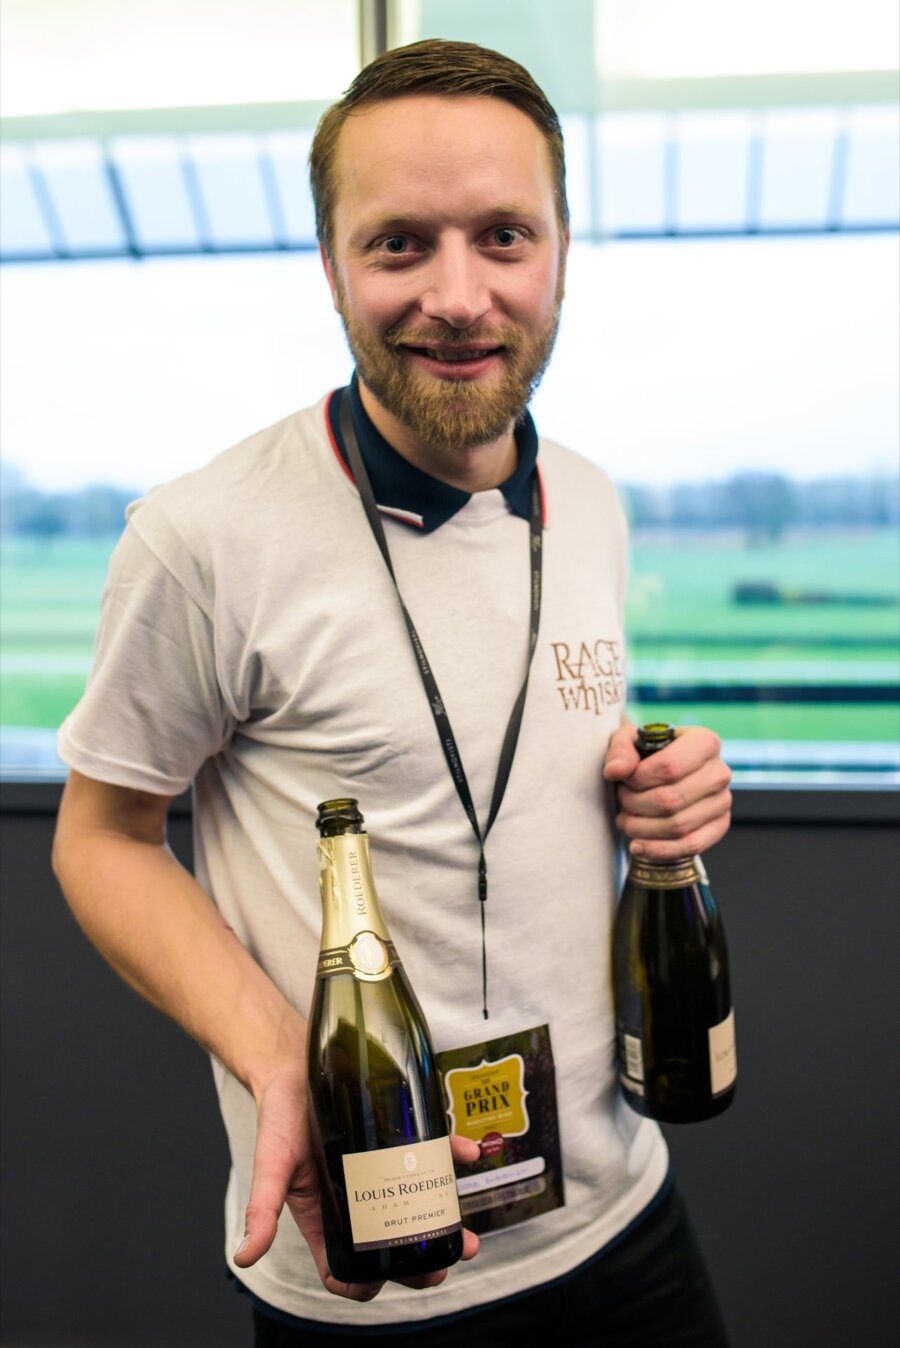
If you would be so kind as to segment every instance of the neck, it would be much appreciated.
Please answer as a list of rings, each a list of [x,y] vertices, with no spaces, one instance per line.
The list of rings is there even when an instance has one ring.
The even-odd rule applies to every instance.
[[[359,389],[361,402],[372,423],[394,450],[415,467],[449,485],[468,493],[490,490],[505,482],[515,470],[518,455],[512,422],[505,433],[494,441],[464,448],[437,447],[420,442],[411,429],[383,407],[360,378]]]

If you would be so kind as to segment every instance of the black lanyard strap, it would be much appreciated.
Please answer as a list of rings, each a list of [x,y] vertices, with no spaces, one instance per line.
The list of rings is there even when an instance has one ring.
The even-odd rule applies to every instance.
[[[537,467],[533,472],[531,481],[529,560],[531,583],[531,598],[529,614],[529,644],[524,680],[511,712],[504,737],[486,827],[481,830],[457,744],[444,703],[425,651],[399,589],[379,511],[355,433],[349,399],[344,392],[341,399],[340,425],[350,467],[371,529],[395,588],[446,762],[479,847],[478,880],[482,936],[483,1016],[488,1019],[485,908],[487,897],[487,870],[485,842],[501,806],[514,758],[524,711],[530,669],[539,631],[542,569],[542,501]]]

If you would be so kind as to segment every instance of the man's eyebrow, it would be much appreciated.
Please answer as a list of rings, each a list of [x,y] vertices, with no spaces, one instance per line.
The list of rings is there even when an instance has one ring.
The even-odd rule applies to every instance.
[[[512,202],[496,204],[486,215],[493,217],[508,217],[533,218],[539,213],[533,208],[521,203]]]
[[[354,231],[352,237],[357,239],[363,236],[374,236],[418,228],[430,225],[434,220],[431,212],[421,214],[411,211],[386,214],[362,220]],[[481,227],[498,220],[517,219],[532,221],[537,219],[539,214],[536,210],[521,203],[509,202],[500,202],[477,213],[477,221]]]
[[[354,231],[354,237],[362,235],[376,235],[393,231],[398,231],[421,224],[422,218],[411,213],[405,214],[396,214],[377,216],[362,220]]]

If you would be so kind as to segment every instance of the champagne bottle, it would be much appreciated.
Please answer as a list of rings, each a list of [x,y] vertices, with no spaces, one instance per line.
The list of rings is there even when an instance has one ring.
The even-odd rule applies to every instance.
[[[426,1022],[399,959],[379,907],[362,816],[353,798],[324,801],[318,811],[320,886],[323,910],[321,944],[308,1034],[308,1080],[311,1131],[319,1170],[326,1251],[331,1275],[345,1282],[372,1282],[422,1274],[453,1265],[462,1255],[462,1226],[440,1077]]]
[[[700,858],[688,856],[666,864],[632,857],[616,910],[613,941],[613,978],[616,1024],[616,1051],[619,1080],[626,1100],[638,1113],[670,1124],[707,1119],[724,1111],[735,1097],[736,1079],[734,1023],[725,932],[719,911]],[[674,727],[654,722],[639,728],[637,746],[642,759],[673,742]]]

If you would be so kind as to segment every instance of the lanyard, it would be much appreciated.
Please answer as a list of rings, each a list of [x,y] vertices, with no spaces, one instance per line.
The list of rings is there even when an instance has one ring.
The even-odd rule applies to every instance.
[[[495,783],[486,826],[481,830],[457,745],[438,685],[415,627],[401,595],[393,567],[380,515],[354,430],[349,400],[344,392],[341,398],[340,425],[350,467],[371,529],[395,588],[442,748],[458,794],[478,844],[478,894],[481,919],[482,954],[483,1016],[488,1020],[485,909],[487,898],[487,870],[485,842],[501,806],[516,749],[525,703],[530,668],[538,634],[540,615],[542,567],[542,515],[540,485],[536,466],[531,481],[529,562],[531,579],[531,597],[529,619],[529,645],[524,680],[511,712],[502,744]]]

